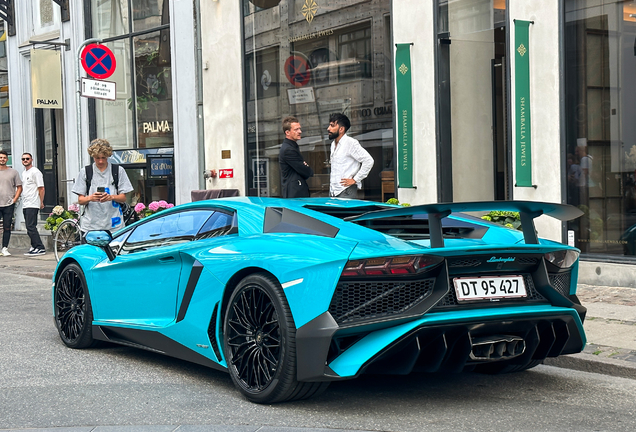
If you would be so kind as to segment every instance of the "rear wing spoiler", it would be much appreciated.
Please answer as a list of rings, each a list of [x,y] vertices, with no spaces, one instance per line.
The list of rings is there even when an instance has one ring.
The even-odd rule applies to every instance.
[[[443,203],[422,205],[374,211],[351,217],[345,218],[346,221],[357,221],[389,218],[422,214],[429,214],[429,227],[431,243],[431,247],[444,247],[441,220],[452,213],[463,212],[488,211],[494,210],[519,212],[521,220],[525,244],[538,244],[538,238],[534,223],[535,218],[542,215],[546,215],[562,221],[567,221],[575,219],[583,215],[582,211],[574,206],[554,203],[529,201],[484,201],[481,202]]]

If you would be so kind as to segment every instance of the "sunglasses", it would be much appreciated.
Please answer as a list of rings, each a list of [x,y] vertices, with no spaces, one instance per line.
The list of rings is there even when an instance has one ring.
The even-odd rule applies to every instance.
[[[26,161],[31,160],[31,158],[22,158],[22,161]]]

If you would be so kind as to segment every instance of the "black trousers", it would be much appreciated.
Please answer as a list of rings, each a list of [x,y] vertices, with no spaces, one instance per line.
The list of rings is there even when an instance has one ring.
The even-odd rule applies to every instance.
[[[0,207],[0,213],[3,219],[3,228],[2,247],[8,247],[10,239],[11,233],[11,226],[13,218],[14,212],[15,204],[13,204],[8,206]]]
[[[23,211],[28,236],[30,237],[31,245],[34,249],[39,249],[44,250],[45,248],[42,241],[40,236],[37,230],[37,218],[39,209],[35,208],[24,208]]]

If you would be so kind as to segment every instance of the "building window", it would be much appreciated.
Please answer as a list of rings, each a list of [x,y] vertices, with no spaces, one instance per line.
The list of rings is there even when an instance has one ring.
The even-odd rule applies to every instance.
[[[117,66],[114,74],[105,80],[116,82],[116,101],[94,99],[95,137],[108,139],[115,150],[112,160],[124,166],[135,189],[135,193],[131,194],[132,203],[159,200],[174,201],[174,175],[164,179],[150,179],[147,175],[147,156],[161,154],[168,155],[173,153],[174,144],[172,98],[172,76],[170,34],[169,0],[91,0],[90,24],[93,37],[102,38],[115,55]]]
[[[168,0],[92,0],[91,11],[93,35],[108,40],[105,44],[114,52],[117,62],[116,72],[106,81],[114,81],[116,85],[117,97],[115,101],[95,100],[96,135],[109,140],[115,149],[119,150],[164,147],[174,147],[173,129],[171,63]]]
[[[313,168],[314,176],[308,180],[311,196],[329,196],[330,146],[327,130],[330,113],[345,113],[353,124],[347,134],[358,140],[374,159],[374,166],[363,185],[359,198],[381,201],[392,197],[393,193],[383,193],[383,184],[393,184],[394,176],[393,114],[392,85],[392,61],[389,0],[378,0],[347,2],[319,2],[316,10],[303,9],[304,0],[257,1],[243,0],[243,24],[245,44],[245,100],[247,116],[247,148],[246,153],[248,177],[247,196],[281,196],[281,183],[278,159],[279,150],[284,137],[281,120],[290,114],[299,118],[303,133],[298,144],[305,160]]]
[[[339,80],[342,81],[354,80],[372,77],[372,58],[371,35],[371,28],[369,23],[363,28],[354,30],[350,30],[338,36],[339,69]]]
[[[568,229],[574,234],[575,246],[587,254],[608,254],[618,256],[636,256],[636,130],[633,126],[633,119],[636,115],[636,84],[632,78],[636,65],[635,41],[636,37],[636,1],[603,0],[590,7],[589,2],[578,0],[565,0],[565,35],[564,35],[566,115],[565,119],[566,149],[564,156],[567,166],[567,202],[582,209],[585,216],[568,223]]]

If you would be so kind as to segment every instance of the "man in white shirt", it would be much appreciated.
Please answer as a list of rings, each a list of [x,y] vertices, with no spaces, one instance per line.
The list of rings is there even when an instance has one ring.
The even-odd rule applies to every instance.
[[[22,203],[24,217],[28,235],[30,239],[31,245],[29,252],[25,253],[26,256],[36,256],[45,254],[45,248],[37,229],[37,221],[38,213],[44,206],[44,198],[45,192],[43,176],[40,170],[33,166],[33,159],[31,153],[23,153],[22,158],[22,163],[25,169],[22,176],[23,193],[22,191],[23,205]]]
[[[328,129],[329,139],[333,140],[331,145],[330,160],[331,169],[330,178],[330,196],[335,197],[353,199],[357,198],[358,190],[362,187],[361,183],[368,175],[374,163],[373,159],[370,155],[360,144],[356,139],[349,137],[346,133],[350,127],[350,121],[346,115],[339,113],[335,113],[330,116]]]

